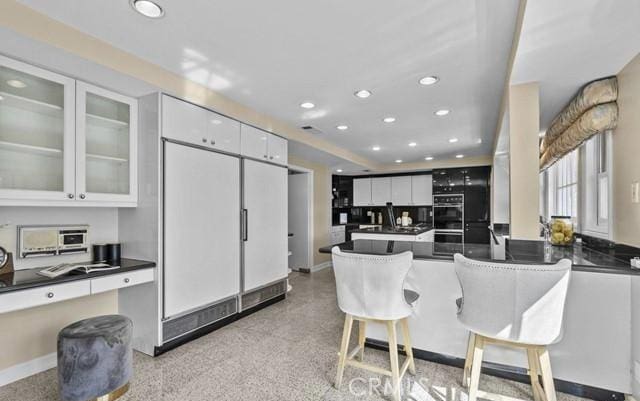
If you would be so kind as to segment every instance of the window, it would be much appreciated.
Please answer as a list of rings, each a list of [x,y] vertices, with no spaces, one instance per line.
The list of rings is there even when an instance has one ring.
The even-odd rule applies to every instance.
[[[584,187],[582,194],[584,206],[583,215],[585,233],[607,238],[609,231],[609,216],[610,166],[611,158],[610,133],[606,132],[595,136],[585,143],[581,150],[584,161],[582,165],[584,169],[583,179]]]
[[[610,230],[610,199],[609,195],[611,188],[611,132],[596,135],[574,151],[565,156],[541,174],[540,183],[541,215],[548,220],[552,215],[571,216],[577,232],[608,239]]]
[[[578,151],[573,151],[562,158],[555,164],[549,168],[548,175],[549,180],[548,184],[549,188],[549,215],[570,216],[576,225],[578,222]]]

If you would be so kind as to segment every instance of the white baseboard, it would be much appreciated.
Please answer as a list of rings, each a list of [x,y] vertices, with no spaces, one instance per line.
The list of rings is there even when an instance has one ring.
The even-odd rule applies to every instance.
[[[56,367],[57,363],[57,353],[54,352],[10,367],[0,371],[0,387],[46,370]]]
[[[313,266],[310,270],[310,272],[313,273],[324,269],[332,266],[332,262],[330,261],[329,261]]]

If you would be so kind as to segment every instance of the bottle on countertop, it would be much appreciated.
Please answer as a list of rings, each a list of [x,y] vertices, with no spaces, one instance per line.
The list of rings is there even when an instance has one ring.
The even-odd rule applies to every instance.
[[[383,219],[382,214],[380,211],[378,214],[378,224],[381,225],[383,224]]]

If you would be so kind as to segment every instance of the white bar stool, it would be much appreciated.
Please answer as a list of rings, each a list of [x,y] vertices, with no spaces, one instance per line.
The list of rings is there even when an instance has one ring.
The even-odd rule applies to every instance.
[[[492,344],[526,349],[534,401],[557,401],[547,346],[560,341],[563,333],[563,322],[565,305],[571,270],[571,261],[565,258],[554,265],[529,265],[486,262],[471,260],[457,253],[454,257],[456,273],[462,288],[463,297],[457,301],[458,307],[458,319],[470,332],[462,383],[464,387],[469,387],[468,401],[476,401],[478,397],[489,399],[504,399],[508,397],[478,390],[484,346]],[[538,376],[542,376],[542,386]]]
[[[333,267],[336,281],[338,304],[340,309],[346,314],[335,384],[336,389],[341,386],[345,366],[349,365],[391,377],[394,400],[400,400],[401,380],[407,369],[415,375],[415,367],[407,318],[412,314],[412,304],[420,297],[417,293],[403,288],[405,279],[413,263],[413,253],[409,251],[394,255],[367,255],[341,252],[337,246],[332,251]],[[390,370],[363,363],[366,324],[371,322],[386,324],[387,328],[390,358]],[[407,357],[403,365],[399,368],[396,325],[399,321],[402,331],[405,352]],[[358,346],[349,352],[348,347],[354,320],[359,322]]]

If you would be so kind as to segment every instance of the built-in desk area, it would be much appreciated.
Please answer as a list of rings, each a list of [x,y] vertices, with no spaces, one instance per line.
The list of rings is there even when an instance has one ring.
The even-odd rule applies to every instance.
[[[0,275],[0,314],[49,304],[112,290],[134,286],[154,281],[155,275],[155,263],[153,262],[131,259],[122,259],[117,263],[120,267],[116,269],[89,273],[75,273],[65,274],[55,278],[48,278],[37,273],[44,268],[24,269]]]

